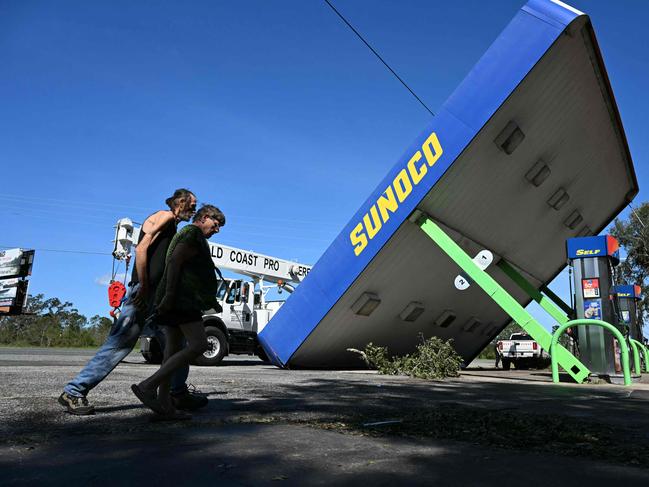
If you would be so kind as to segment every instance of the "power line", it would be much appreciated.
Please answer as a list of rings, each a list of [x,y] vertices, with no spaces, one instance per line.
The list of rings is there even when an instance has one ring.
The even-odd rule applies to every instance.
[[[87,203],[70,201],[64,205],[63,203],[51,203],[42,198],[35,198],[24,196],[23,200],[25,204],[34,205],[39,205],[30,207],[19,204],[23,201],[12,201],[8,203],[0,202],[0,215],[5,216],[14,214],[18,214],[33,217],[33,213],[44,212],[53,213],[59,216],[65,216],[69,215],[80,219],[75,221],[75,225],[82,224],[90,218],[94,219],[93,223],[102,224],[111,217],[92,213],[96,211],[109,211],[114,214],[118,214],[115,209],[93,208],[87,206],[95,203]],[[332,221],[308,219],[303,220],[292,218],[264,217],[264,222],[276,222],[301,224],[334,225]],[[234,214],[228,213],[228,218],[240,220],[249,220],[258,219],[258,215]],[[1,193],[0,200],[6,199]],[[129,207],[121,206],[124,208],[136,208],[134,207]],[[49,217],[42,216],[48,220]],[[110,224],[115,224],[112,220]],[[82,207],[83,211],[78,210]],[[97,203],[97,205],[104,205]]]
[[[44,219],[49,221],[74,222],[74,226],[84,225],[101,226],[105,228],[114,228],[116,221],[107,217],[97,215],[87,212],[80,216],[80,212],[69,210],[60,211],[62,210],[31,208],[18,208],[6,207],[1,208],[0,215],[5,218],[14,217],[24,217]],[[238,221],[260,220],[258,216],[240,215],[227,213],[228,221],[236,221],[236,223],[229,223],[229,228],[235,225],[239,228],[266,229],[268,224],[272,223],[274,227],[276,222],[282,224],[282,229],[299,230],[303,230],[312,226],[317,226],[319,230],[326,226],[329,229],[335,229],[339,228],[343,225],[338,222],[319,220],[302,220],[290,218],[284,218],[264,217],[260,224],[239,223]],[[143,224],[132,219],[133,224],[138,225]],[[286,224],[294,224],[292,227]]]
[[[401,83],[433,117],[435,115],[427,106],[404,81],[387,63],[377,52],[347,20],[330,2],[329,0],[324,0],[327,4],[340,18],[358,37],[387,68]]]
[[[36,248],[35,250],[41,252],[47,252],[70,253],[87,254],[96,255],[112,255],[111,253],[76,250],[60,249],[50,249]],[[8,246],[0,245],[0,248],[10,249],[13,248],[23,248],[27,249],[32,247]]]
[[[97,208],[97,210],[108,211],[112,211],[115,207],[135,210],[147,211],[146,208],[115,204],[116,203],[103,203],[83,201],[84,202],[67,199],[44,198],[32,196],[0,193],[0,198],[14,200],[38,203],[54,206],[80,206],[86,209],[88,206],[105,207],[103,208]]]

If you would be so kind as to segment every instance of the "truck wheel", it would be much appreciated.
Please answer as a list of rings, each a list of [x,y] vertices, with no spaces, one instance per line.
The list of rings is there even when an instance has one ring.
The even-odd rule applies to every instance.
[[[214,326],[206,326],[205,330],[207,337],[209,348],[200,356],[193,360],[194,365],[207,366],[213,366],[219,364],[225,355],[227,350],[227,340],[223,332],[218,328]]]
[[[154,337],[141,337],[141,353],[147,363],[154,364],[161,364],[163,359],[163,352],[158,339]]]
[[[510,370],[511,366],[511,362],[510,359],[507,359],[503,358],[502,361],[502,366],[503,370],[507,371]]]

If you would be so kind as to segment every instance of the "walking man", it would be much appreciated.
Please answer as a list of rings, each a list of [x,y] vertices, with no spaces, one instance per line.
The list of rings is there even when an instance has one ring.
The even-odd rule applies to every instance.
[[[132,384],[132,390],[139,400],[165,419],[186,419],[191,418],[186,413],[178,412],[177,408],[169,394],[169,379],[179,370],[184,370],[192,359],[204,352],[209,347],[202,319],[202,310],[218,307],[216,296],[218,284],[207,240],[216,233],[225,223],[225,216],[219,209],[211,205],[204,205],[196,214],[191,224],[185,227],[172,238],[167,255],[165,271],[156,293],[156,322],[164,327],[166,342],[163,363],[158,371],[138,384]],[[183,336],[188,345],[183,348]]]
[[[181,221],[189,221],[196,210],[196,196],[187,189],[179,189],[165,202],[170,209],[155,212],[146,219],[142,226],[136,250],[136,259],[128,296],[122,307],[122,311],[113,326],[105,342],[78,375],[66,385],[58,401],[69,413],[77,415],[87,415],[94,414],[94,408],[87,399],[88,393],[104,379],[131,351],[137,342],[143,327],[145,319],[150,313],[156,288],[163,275],[166,255],[169,245],[177,230],[177,224]],[[172,379],[172,392],[174,403],[178,409],[195,409],[207,405],[207,398],[201,395],[191,394],[185,384],[188,374],[189,366],[178,370]]]

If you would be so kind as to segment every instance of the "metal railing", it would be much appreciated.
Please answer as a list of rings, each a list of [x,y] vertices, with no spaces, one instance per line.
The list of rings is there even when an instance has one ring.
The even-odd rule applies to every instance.
[[[636,374],[641,375],[642,371],[640,365],[640,355],[638,349],[642,350],[644,356],[645,372],[649,372],[649,352],[647,349],[647,347],[637,340],[630,338],[628,338],[634,353],[634,360],[635,370]]]
[[[551,357],[552,377],[554,383],[559,383],[558,361],[554,352],[559,346],[559,338],[567,328],[575,326],[598,326],[604,328],[612,333],[618,341],[620,345],[622,368],[624,379],[624,385],[631,385],[631,377],[629,365],[629,356],[628,347],[623,335],[616,327],[604,321],[593,319],[576,319],[563,324],[553,333],[549,352]]]

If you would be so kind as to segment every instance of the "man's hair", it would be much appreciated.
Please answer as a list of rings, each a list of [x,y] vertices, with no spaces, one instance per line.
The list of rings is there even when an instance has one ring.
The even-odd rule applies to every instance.
[[[212,205],[204,204],[196,213],[193,218],[194,223],[205,216],[216,219],[219,222],[220,226],[224,226],[226,222],[225,216],[222,211],[218,208]]]
[[[165,202],[170,209],[173,210],[189,199],[191,196],[195,196],[190,190],[182,188],[178,188],[180,189],[176,189],[173,195],[165,200]]]

